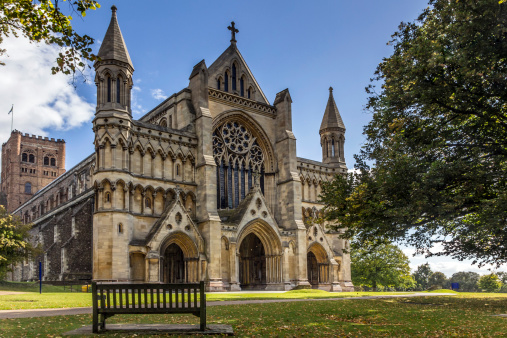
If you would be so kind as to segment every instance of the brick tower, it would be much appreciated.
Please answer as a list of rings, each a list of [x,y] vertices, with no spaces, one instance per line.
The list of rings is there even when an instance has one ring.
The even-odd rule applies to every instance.
[[[2,151],[0,195],[0,205],[4,203],[9,213],[13,211],[33,196],[38,191],[53,181],[58,177],[65,172],[65,140],[25,134],[23,134],[19,131],[13,130],[8,141],[2,145]]]

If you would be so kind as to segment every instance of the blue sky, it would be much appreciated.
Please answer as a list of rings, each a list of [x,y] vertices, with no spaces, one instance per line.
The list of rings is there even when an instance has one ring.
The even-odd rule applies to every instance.
[[[194,65],[204,58],[208,67],[229,46],[230,34],[227,28],[231,21],[236,21],[238,47],[271,104],[277,92],[289,87],[293,103],[293,130],[297,139],[298,156],[321,161],[321,151],[318,132],[329,94],[328,87],[333,86],[335,99],[347,129],[345,148],[347,165],[352,168],[354,163],[353,154],[358,152],[364,140],[362,129],[372,116],[363,110],[367,97],[364,90],[382,58],[390,55],[392,48],[386,44],[402,21],[413,21],[427,5],[427,0],[346,1],[342,0],[307,1],[150,1],[117,0],[100,2],[103,8],[90,12],[83,20],[75,15],[74,26],[79,33],[89,35],[98,40],[94,48],[97,52],[108,26],[111,14],[110,8],[114,3],[118,8],[118,20],[135,69],[133,99],[134,118],[138,118],[169,96],[187,86],[189,76]],[[5,43],[9,56],[6,60],[7,66],[0,68],[0,109],[6,112],[0,115],[0,139],[4,142],[10,133],[10,117],[6,114],[14,103],[14,127],[24,132],[65,139],[67,143],[66,167],[70,168],[93,152],[93,134],[91,128],[96,97],[93,72],[88,73],[89,83],[85,84],[78,80],[76,89],[67,84],[69,78],[50,76],[50,68],[56,52],[52,47],[30,45],[20,39],[8,39]],[[429,260],[435,270],[439,270],[449,275],[456,271],[479,271],[468,262],[458,262],[443,257]],[[426,262],[424,258],[411,257],[413,267]]]

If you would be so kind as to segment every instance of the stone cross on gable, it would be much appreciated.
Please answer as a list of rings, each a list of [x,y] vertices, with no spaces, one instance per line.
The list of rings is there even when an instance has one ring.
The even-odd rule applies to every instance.
[[[232,21],[230,26],[226,27],[231,31],[231,38],[230,42],[232,43],[236,43],[237,42],[235,38],[235,34],[239,32],[239,30],[235,28],[235,23],[236,22]]]

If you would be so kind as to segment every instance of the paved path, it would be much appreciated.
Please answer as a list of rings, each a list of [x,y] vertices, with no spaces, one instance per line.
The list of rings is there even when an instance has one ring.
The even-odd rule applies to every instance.
[[[368,299],[397,298],[423,297],[434,296],[453,296],[456,294],[448,293],[415,293],[413,294],[387,295],[377,296],[348,297],[334,298],[302,299],[279,299],[257,300],[246,300],[224,301],[213,301],[207,302],[207,306],[220,306],[233,305],[256,304],[272,303],[291,302],[325,301],[361,300]],[[0,319],[19,318],[42,317],[67,315],[92,314],[92,307],[80,307],[78,308],[67,308],[45,309],[15,310],[0,310]]]
[[[4,295],[8,295],[25,294],[29,292],[24,292],[8,291],[0,291],[0,296]]]

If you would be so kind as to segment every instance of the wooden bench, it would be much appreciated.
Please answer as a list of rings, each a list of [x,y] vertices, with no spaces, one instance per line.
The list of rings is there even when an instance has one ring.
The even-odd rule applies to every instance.
[[[206,327],[206,300],[204,290],[204,281],[199,283],[185,284],[171,284],[149,283],[138,284],[116,283],[92,283],[93,321],[93,332],[96,333],[106,329],[105,324],[106,319],[116,314],[181,314],[190,313],[200,318],[200,330],[204,331]]]

